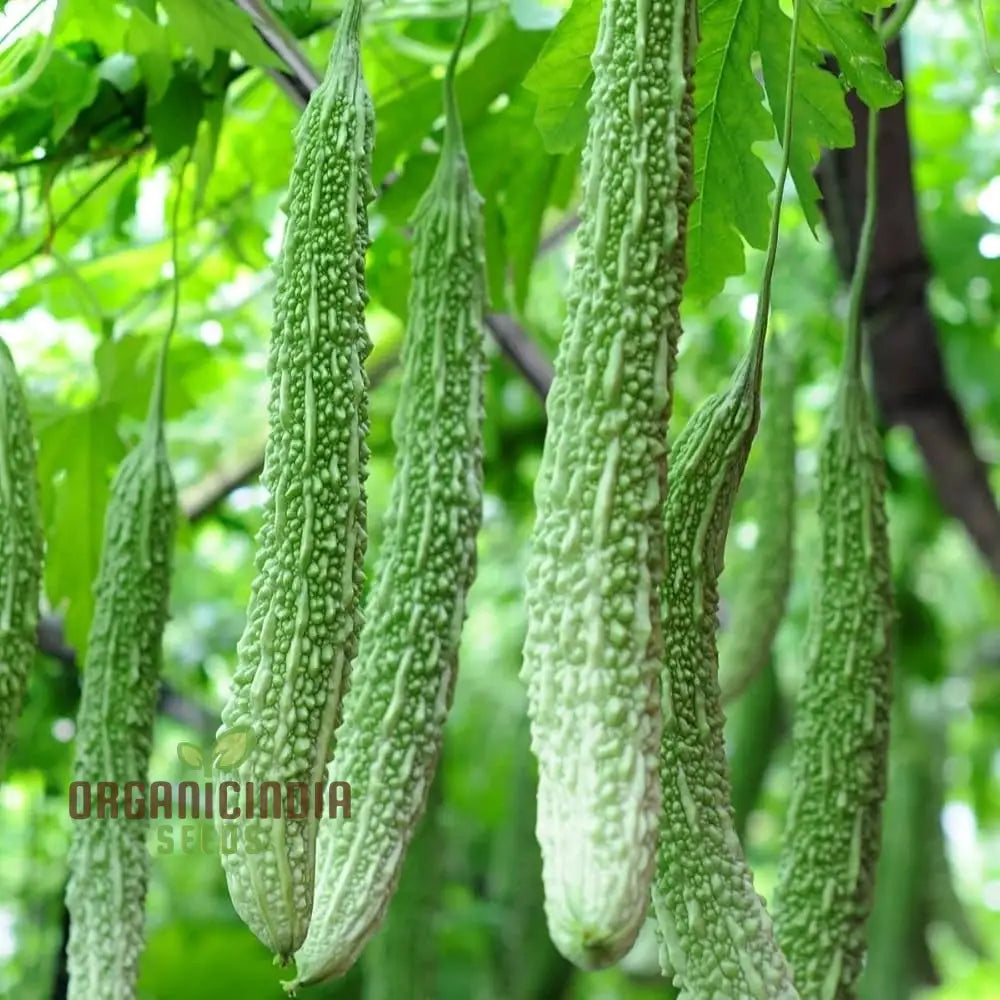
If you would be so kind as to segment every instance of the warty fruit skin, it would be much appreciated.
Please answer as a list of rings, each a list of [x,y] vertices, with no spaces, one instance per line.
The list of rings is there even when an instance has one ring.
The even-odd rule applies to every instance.
[[[796,703],[792,745],[792,793],[779,862],[775,915],[777,933],[803,995],[822,1000],[854,1000],[865,954],[865,925],[872,905],[875,871],[880,848],[891,695],[891,633],[893,614],[882,448],[865,386],[858,375],[843,375],[821,439],[819,485],[820,558],[807,631],[804,675]]]
[[[312,787],[323,780],[361,626],[360,600],[366,539],[368,378],[363,364],[372,347],[365,327],[365,254],[368,244],[367,203],[373,195],[370,170],[374,126],[372,103],[363,79],[360,58],[360,0],[352,0],[342,17],[326,75],[309,102],[296,130],[296,155],[288,194],[287,223],[280,257],[270,353],[269,428],[262,479],[268,495],[257,543],[256,572],[230,696],[222,712],[222,730],[250,725],[256,738],[251,752],[234,777],[242,784],[306,782]],[[248,927],[285,963],[305,939],[312,908],[317,820],[312,809],[304,819],[261,817],[235,819],[239,848],[222,859],[233,905]],[[252,852],[243,848],[252,843],[267,848]]]
[[[296,955],[297,976],[288,989],[346,973],[380,925],[394,893],[413,833],[421,818],[440,755],[444,727],[452,701],[467,594],[476,573],[476,540],[481,520],[485,273],[482,210],[463,143],[454,91],[446,84],[447,126],[438,168],[414,215],[412,277],[402,359],[403,383],[392,426],[397,452],[386,525],[350,688],[346,697],[329,778],[351,784],[352,819],[323,818],[319,831],[315,906],[309,933]]]
[[[674,972],[674,982],[687,1000],[797,1000],[789,967],[776,944],[771,923],[736,835],[726,757],[716,641],[718,585],[733,506],[759,418],[757,360],[751,351],[727,389],[709,398],[692,416],[674,447],[670,488],[665,514],[671,570],[662,584],[666,652],[662,691],[663,731],[661,758],[662,819],[653,902],[662,941],[661,964]]]
[[[5,342],[0,337],[0,776],[2,780],[7,757],[24,701],[30,670],[34,662],[43,552],[42,528],[38,498],[35,447],[24,392],[11,355]]]
[[[655,855],[659,809],[658,750],[660,734],[659,674],[662,658],[659,588],[666,560],[662,520],[667,474],[667,435],[684,274],[682,249],[690,194],[690,98],[691,8],[680,0],[604,0],[594,57],[594,82],[589,107],[591,120],[583,157],[583,199],[578,251],[570,283],[567,318],[548,401],[548,426],[535,492],[537,512],[527,572],[527,630],[521,674],[527,685],[533,749],[539,763],[537,836],[542,850],[547,921],[551,938],[563,955],[583,969],[610,965],[628,951],[646,916]]]
[[[127,782],[147,782],[162,659],[162,639],[168,613],[171,568],[177,513],[177,497],[160,425],[152,417],[141,442],[124,459],[111,487],[78,715],[74,780],[91,783],[94,812],[87,818],[73,820],[66,902],[70,917],[68,948],[68,1000],[134,1000],[139,959],[144,943],[144,906],[149,873],[148,820],[124,815],[124,792]],[[117,782],[119,795],[117,819],[97,816],[96,782]]]

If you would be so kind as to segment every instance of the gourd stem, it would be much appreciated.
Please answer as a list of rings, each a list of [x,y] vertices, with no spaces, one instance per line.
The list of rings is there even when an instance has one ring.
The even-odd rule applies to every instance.
[[[30,88],[39,78],[46,68],[54,48],[54,42],[61,15],[64,9],[64,0],[58,0],[51,25],[48,32],[44,37],[42,45],[28,69],[17,79],[7,85],[0,88],[0,101],[5,101],[17,96]]]
[[[885,43],[892,41],[901,31],[916,5],[916,0],[900,0],[894,7],[892,12],[880,26],[876,23],[880,38]]]
[[[856,381],[861,379],[863,345],[862,299],[873,247],[877,201],[877,168],[878,112],[870,107],[868,117],[865,207],[850,288],[845,359],[845,378]],[[873,18],[873,23],[877,31],[881,12],[877,10]]]
[[[741,371],[737,377],[742,386],[752,385],[755,394],[759,389],[762,370],[764,345],[767,331],[770,306],[772,277],[775,265],[780,226],[780,217],[784,188],[789,169],[792,134],[797,52],[801,0],[793,0],[793,7],[789,49],[789,65],[786,82],[785,97],[785,109],[782,138],[782,157],[775,192],[767,251],[749,351],[743,362]]]
[[[443,144],[445,149],[442,161],[449,161],[453,158],[447,155],[461,152],[464,147],[461,126],[461,117],[455,90],[455,78],[458,62],[462,52],[474,11],[472,0],[466,0],[465,12],[458,36],[447,65],[444,78],[444,97],[446,120]]]
[[[171,221],[172,231],[171,241],[172,295],[170,320],[161,345],[148,417],[148,423],[155,436],[159,438],[162,434],[165,404],[165,390],[167,363],[170,342],[178,321],[180,297],[179,248],[179,226],[180,210],[183,194],[183,183],[193,152],[193,146],[188,152],[179,174]]]

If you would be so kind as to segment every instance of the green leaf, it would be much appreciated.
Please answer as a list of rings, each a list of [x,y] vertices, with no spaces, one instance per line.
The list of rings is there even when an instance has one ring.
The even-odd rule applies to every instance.
[[[96,404],[58,417],[38,430],[38,468],[45,512],[46,557],[45,568],[45,590],[55,608],[65,604],[65,628],[68,642],[75,647],[81,662],[84,657],[93,608],[92,585],[98,572],[111,470],[124,451],[116,429],[117,409],[106,404]]]
[[[806,220],[814,233],[821,220],[818,204],[820,192],[812,173],[823,148],[847,148],[854,144],[853,122],[845,103],[842,88],[834,75],[817,64],[822,62],[821,53],[803,40],[800,36],[797,54],[790,170]],[[764,0],[761,10],[758,48],[761,56],[764,84],[777,135],[782,137],[786,110],[786,88],[791,28],[790,19],[781,11],[778,0]]]
[[[63,137],[73,124],[81,110],[90,105],[97,95],[100,79],[98,68],[78,60],[65,50],[57,49],[52,53],[46,66],[36,82],[22,95],[21,101],[28,105],[48,109],[52,116],[51,139],[56,142]]]
[[[743,273],[745,262],[741,237],[758,250],[766,247],[769,225],[768,197],[774,184],[766,168],[752,151],[753,144],[771,139],[774,133],[751,62],[757,44],[761,0],[710,0],[700,10],[702,35],[695,72],[696,125],[694,138],[696,199],[691,209],[688,228],[688,279],[685,292],[700,300],[708,299],[721,290],[728,276]]]
[[[134,55],[148,90],[148,104],[154,104],[160,101],[168,88],[173,72],[170,36],[166,29],[148,18],[137,8],[132,9],[125,40],[127,52]]]
[[[875,30],[858,5],[852,0],[809,0],[802,10],[802,29],[807,39],[836,57],[840,71],[865,104],[876,109],[888,107],[898,102],[902,94],[902,84],[888,72],[883,44]]]
[[[581,142],[586,132],[588,120],[586,104],[589,97],[593,75],[591,56],[596,43],[601,4],[599,0],[574,0],[573,4],[554,30],[524,80],[524,86],[538,96],[535,122],[550,153],[567,153]]]
[[[215,50],[236,51],[251,65],[261,67],[286,68],[282,60],[263,41],[246,13],[229,0],[159,0],[167,13],[170,31],[181,43],[190,47],[198,61],[207,69],[212,65]]]
[[[255,736],[251,726],[238,726],[221,733],[215,743],[213,750],[213,758],[215,767],[220,770],[230,770],[236,768],[245,761],[255,744]]]
[[[204,102],[199,79],[186,72],[180,72],[173,76],[161,100],[147,108],[147,116],[159,162],[168,159],[176,152],[194,143],[203,112]]]

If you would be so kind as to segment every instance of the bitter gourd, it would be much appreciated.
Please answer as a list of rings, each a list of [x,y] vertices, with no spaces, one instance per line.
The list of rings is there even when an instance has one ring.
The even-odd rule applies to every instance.
[[[319,834],[315,909],[308,937],[296,954],[297,976],[288,989],[345,973],[379,925],[395,888],[410,839],[422,813],[440,752],[443,728],[452,700],[467,593],[476,571],[476,541],[482,509],[482,447],[484,342],[481,324],[485,298],[484,240],[481,209],[464,146],[453,82],[461,38],[445,75],[446,126],[438,168],[415,213],[412,279],[403,352],[403,386],[394,419],[397,460],[385,531],[352,684],[346,699],[331,775],[351,785],[352,819],[324,819]]]
[[[794,6],[782,147],[784,154],[775,196],[767,258],[750,347],[726,390],[709,397],[694,413],[675,444],[665,513],[667,548],[672,565],[662,584],[665,657],[662,685],[663,730],[661,752],[662,817],[653,902],[661,938],[662,967],[687,998],[717,997],[780,1000],[797,998],[789,967],[778,946],[763,901],[757,894],[735,830],[726,759],[716,640],[718,585],[733,506],[759,420],[761,376],[783,188],[788,169],[800,3]]]
[[[35,631],[37,622],[43,554],[42,531],[37,492],[37,476],[33,436],[23,389],[7,344],[0,337],[0,778],[4,772],[7,756],[21,710],[30,672],[35,656]]]
[[[431,786],[425,811],[417,826],[402,869],[398,888],[393,896],[384,921],[364,952],[360,963],[363,974],[362,1000],[439,1000],[437,946],[434,921],[441,905],[442,872],[442,826],[440,819],[442,793],[440,780],[435,780]]]
[[[162,659],[162,638],[167,617],[177,500],[163,433],[163,397],[168,334],[165,339],[148,416],[139,444],[123,459],[111,486],[78,714],[74,780],[94,787],[98,781],[118,784],[113,815],[101,815],[93,794],[90,815],[73,820],[66,902],[70,917],[68,948],[68,1000],[131,1000],[135,997],[138,965],[144,938],[144,908],[149,870],[146,810],[129,809],[128,782],[146,783]]]
[[[234,777],[242,784],[306,782],[310,789],[323,780],[360,630],[366,527],[368,378],[363,364],[371,347],[363,316],[367,299],[363,264],[368,243],[367,203],[374,195],[369,173],[374,129],[373,106],[362,75],[360,52],[361,0],[351,0],[343,13],[325,76],[312,96],[296,129],[296,153],[287,200],[287,222],[277,273],[274,326],[270,346],[269,426],[262,481],[267,491],[245,631],[238,645],[238,665],[222,716],[222,730],[249,725],[255,736],[253,749]],[[301,820],[284,811],[263,818],[257,808],[254,816],[219,822],[235,825],[238,849],[222,855],[229,891],[238,914],[284,963],[304,941],[312,909],[317,817],[313,808]]]
[[[627,953],[646,915],[655,854],[658,809],[657,750],[660,732],[659,677],[662,649],[658,590],[665,567],[662,517],[667,475],[667,437],[684,271],[682,254],[690,193],[690,86],[695,14],[690,0],[650,0],[640,4],[603,0],[594,54],[589,128],[583,156],[583,196],[578,250],[570,280],[567,319],[547,402],[548,424],[535,491],[536,515],[527,570],[527,629],[521,674],[527,685],[533,750],[539,764],[537,837],[541,846],[547,921],[551,938],[563,955],[584,969],[608,965]]]
[[[751,564],[732,603],[732,617],[718,640],[723,704],[727,704],[743,693],[765,666],[783,616],[790,583],[793,552],[795,508],[795,368],[780,338],[773,338],[766,349],[763,385],[763,411],[754,447],[763,460],[756,492],[761,501],[758,511],[759,533]]]
[[[845,361],[820,442],[819,493],[820,553],[806,640],[806,666],[796,704],[792,745],[792,793],[779,863],[775,916],[777,932],[802,995],[819,1000],[845,1000],[855,997],[865,951],[865,924],[871,906],[875,869],[880,846],[880,814],[884,789],[889,727],[892,601],[885,501],[885,477],[882,449],[862,375],[860,303],[874,225],[877,113],[872,109],[869,116],[868,197],[852,289]]]

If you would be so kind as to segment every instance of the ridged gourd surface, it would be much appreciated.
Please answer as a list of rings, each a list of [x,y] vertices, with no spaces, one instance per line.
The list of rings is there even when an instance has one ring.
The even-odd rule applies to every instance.
[[[539,762],[537,834],[542,852],[547,921],[553,942],[566,957],[585,969],[611,964],[628,950],[647,913],[658,826],[659,673],[662,655],[658,591],[665,561],[662,514],[666,491],[667,433],[684,272],[678,246],[683,239],[690,191],[687,61],[689,23],[682,0],[604,1],[595,51],[590,125],[583,157],[583,198],[578,250],[570,282],[567,319],[548,400],[548,427],[536,487],[536,518],[527,573],[528,627],[521,670],[528,689],[533,751]]]
[[[757,892],[735,830],[725,750],[716,642],[718,583],[733,506],[758,420],[758,407],[746,366],[742,367],[727,390],[709,398],[688,421],[674,448],[670,489],[665,516],[671,567],[663,586],[664,628],[666,651],[662,690],[662,825],[653,900],[663,947],[663,967],[672,969],[682,997],[697,1000],[790,1000],[797,997],[788,967],[775,942],[770,919]]]
[[[476,572],[476,539],[481,519],[485,277],[481,201],[474,184],[456,120],[449,124],[438,169],[415,214],[412,277],[403,359],[403,384],[394,419],[397,458],[385,528],[350,690],[346,697],[330,779],[351,783],[352,818],[323,818],[319,833],[315,906],[309,934],[296,956],[297,977],[290,988],[346,972],[380,923],[393,893],[413,831],[422,814],[440,752],[444,726],[452,700],[467,594]]]
[[[360,5],[355,0],[343,15],[326,74],[297,126],[295,159],[288,196],[287,223],[277,273],[275,319],[270,348],[269,427],[263,475],[267,498],[257,543],[256,572],[230,697],[222,713],[222,730],[249,724],[255,734],[255,746],[236,774],[243,787],[264,781],[322,783],[361,625],[360,600],[366,543],[367,377],[363,365],[371,346],[365,325],[364,257],[369,242],[366,203],[371,198],[370,163],[374,129],[372,104],[361,73],[359,31]],[[312,808],[304,819],[260,815],[259,808],[253,818],[225,821],[236,826],[238,849],[222,858],[234,908],[258,937],[285,962],[304,940],[312,907],[317,819]]]
[[[864,385],[857,376],[842,379],[821,443],[819,481],[820,558],[807,631],[805,672],[796,704],[792,746],[792,792],[779,864],[775,917],[779,940],[792,965],[801,994],[817,1000],[846,1000],[855,996],[865,953],[865,924],[871,905],[874,877],[880,845],[880,811],[885,788],[885,765],[889,725],[892,606],[882,450]]]
[[[762,671],[769,656],[784,613],[791,577],[794,539],[796,471],[795,408],[795,366],[778,339],[772,339],[766,344],[763,411],[753,449],[759,460],[755,493],[758,500],[758,535],[751,562],[744,575],[739,593],[732,603],[732,615],[719,640],[720,675],[724,701],[734,698]]]
[[[70,918],[68,949],[68,1000],[134,1000],[139,959],[144,943],[144,908],[149,873],[148,820],[124,816],[124,786],[129,782],[147,782],[162,659],[162,639],[167,616],[176,515],[176,492],[161,431],[149,424],[139,445],[125,457],[112,484],[95,595],[94,616],[89,635],[77,723],[74,780],[92,784],[92,815],[72,822],[66,902]],[[97,815],[96,782],[116,782],[118,787],[117,819]]]
[[[0,775],[1,779],[23,703],[30,670],[35,658],[36,630],[42,567],[42,532],[38,500],[35,449],[25,396],[13,359],[5,342],[0,338]]]

